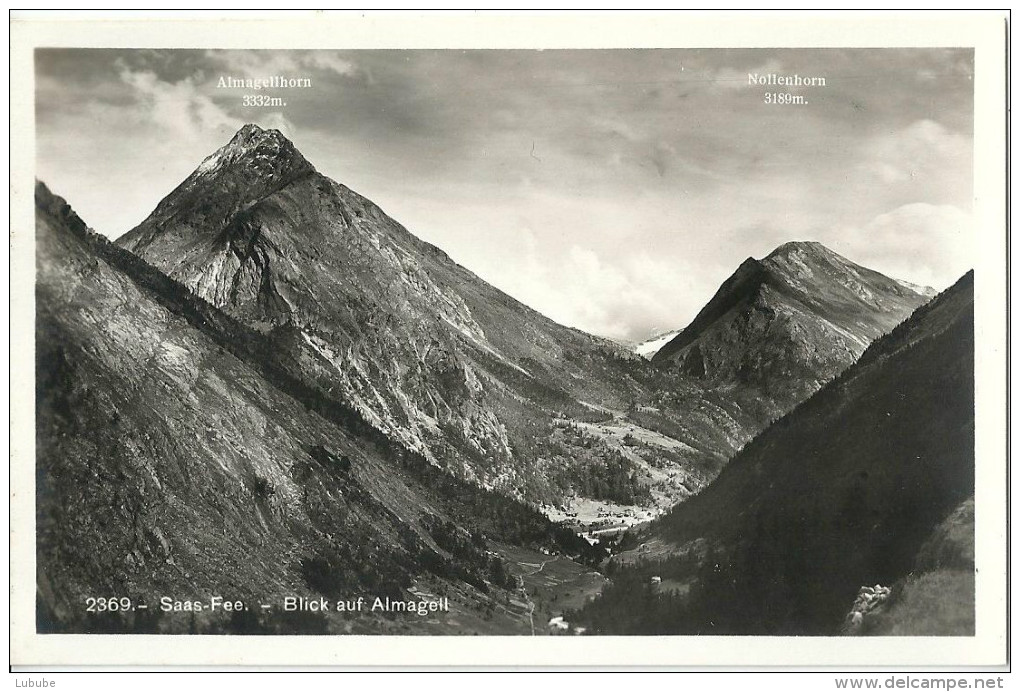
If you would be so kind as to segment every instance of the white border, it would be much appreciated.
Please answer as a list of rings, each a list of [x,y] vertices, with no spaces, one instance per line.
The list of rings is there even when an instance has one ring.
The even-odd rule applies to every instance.
[[[799,666],[839,668],[1000,666],[1006,664],[1006,572],[1005,261],[1005,12],[919,12],[715,13],[706,12],[520,13],[409,12],[399,13],[289,13],[269,19],[207,18],[191,21],[162,18],[126,21],[65,13],[61,16],[21,12],[11,15],[11,47],[11,301],[11,663],[17,665],[80,665],[415,666],[632,666],[748,667]],[[977,462],[977,636],[969,638],[565,637],[274,637],[137,635],[37,635],[34,631],[34,271],[33,238],[34,120],[33,48],[38,47],[265,48],[423,48],[975,47],[975,139]]]

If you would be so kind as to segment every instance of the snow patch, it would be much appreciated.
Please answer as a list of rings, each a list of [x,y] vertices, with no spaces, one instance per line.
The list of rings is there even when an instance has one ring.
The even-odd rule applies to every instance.
[[[681,333],[682,329],[665,333],[640,343],[632,348],[634,353],[647,359],[651,359],[659,350]]]

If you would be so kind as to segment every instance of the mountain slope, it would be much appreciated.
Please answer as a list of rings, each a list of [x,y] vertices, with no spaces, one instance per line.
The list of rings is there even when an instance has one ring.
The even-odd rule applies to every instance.
[[[731,396],[719,396],[681,378],[665,376],[616,344],[556,324],[477,278],[436,248],[419,240],[367,199],[316,172],[281,133],[249,125],[205,161],[138,226],[117,242],[221,309],[268,336],[278,362],[319,391],[348,402],[377,427],[433,462],[484,486],[536,500],[558,502],[581,487],[580,478],[593,472],[616,474],[619,498],[652,491],[663,506],[704,484],[736,448],[754,432],[757,420]],[[575,444],[565,425],[615,420],[623,427],[642,428],[627,412],[635,405],[649,402],[664,388],[702,405],[672,415],[668,410],[644,421],[670,439],[658,447],[640,441],[626,449],[603,431],[599,443]]]
[[[856,359],[874,339],[891,329],[931,296],[931,292],[890,278],[851,262],[815,242],[794,242],[781,245],[763,260],[747,259],[722,285],[689,326],[654,354],[653,362],[718,385],[753,388],[774,405],[775,414],[782,413],[812,393]]]
[[[646,546],[623,558],[624,565],[644,557],[644,566],[627,568],[587,616],[604,631],[651,631],[758,634],[836,634],[860,585],[892,584],[914,569],[921,548],[943,520],[974,493],[974,361],[973,276],[971,272],[869,348],[854,365],[743,448],[703,493],[677,506],[639,538]],[[654,594],[626,588],[647,579],[651,573],[685,585],[683,597],[674,592]],[[658,615],[642,620],[650,610]]]
[[[116,631],[285,633],[358,632],[523,633],[529,631],[527,612],[507,604],[518,588],[513,563],[494,557],[495,541],[597,560],[600,556],[581,539],[515,501],[459,481],[388,438],[343,403],[324,398],[274,365],[268,341],[88,229],[66,204],[40,183],[36,188],[37,528],[38,628],[46,632]],[[451,614],[396,618],[280,613],[284,596],[339,598],[362,595],[401,598],[440,591],[450,596]],[[161,595],[188,602],[219,597],[244,600],[253,612],[162,613],[155,608]],[[146,612],[87,613],[85,598],[116,595],[149,605]],[[260,602],[274,606],[261,613]]]

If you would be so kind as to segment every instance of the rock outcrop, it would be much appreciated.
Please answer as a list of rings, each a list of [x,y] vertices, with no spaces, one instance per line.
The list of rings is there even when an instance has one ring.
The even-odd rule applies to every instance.
[[[848,635],[858,634],[861,630],[867,617],[876,613],[888,599],[891,592],[891,588],[877,585],[871,586],[862,586],[844,622],[841,634]]]

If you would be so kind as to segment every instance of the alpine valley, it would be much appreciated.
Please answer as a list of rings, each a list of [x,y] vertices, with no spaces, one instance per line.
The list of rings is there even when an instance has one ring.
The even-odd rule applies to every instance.
[[[855,500],[878,508],[873,529],[856,512],[847,527],[818,534],[817,548],[880,533],[905,551],[893,560],[876,548],[848,567],[832,559],[823,570],[844,570],[829,600],[800,597],[771,620],[781,632],[824,632],[852,585],[902,577],[925,537],[967,498],[966,461],[935,458],[924,482],[933,502],[917,517],[887,516],[897,489],[915,478],[864,453],[831,468],[800,440],[850,434],[832,411],[851,406],[854,421],[889,424],[885,441],[908,456],[925,444],[912,417],[873,421],[870,406],[888,390],[910,400],[926,383],[907,366],[921,351],[969,348],[959,286],[928,304],[933,293],[854,264],[815,242],[790,242],[737,268],[691,323],[638,350],[557,324],[490,285],[405,229],[371,201],[323,175],[280,132],[246,125],[160,202],[147,219],[113,243],[96,233],[40,181],[36,189],[38,627],[42,631],[508,634],[546,633],[546,621],[574,611],[592,632],[633,631],[606,624],[620,586],[646,579],[648,556],[633,544],[639,534],[661,560],[685,561],[676,578],[695,594],[708,579],[694,577],[708,552],[740,561],[748,540],[773,541],[797,519],[775,508],[799,506],[779,492],[831,494],[836,510]],[[446,599],[447,609],[414,613],[282,612],[285,599],[349,601],[360,596],[401,601]],[[183,602],[242,601],[248,609],[160,614],[155,605],[166,595]],[[88,613],[81,603],[98,594],[122,594],[149,608]],[[966,434],[965,401],[948,408],[946,434]],[[757,614],[728,628],[762,632],[771,614]],[[699,622],[688,603],[669,632]],[[760,547],[789,573],[782,547]],[[963,455],[967,439],[953,437],[941,449]],[[699,608],[722,597],[706,587]],[[959,358],[951,372],[964,377],[967,363]]]

